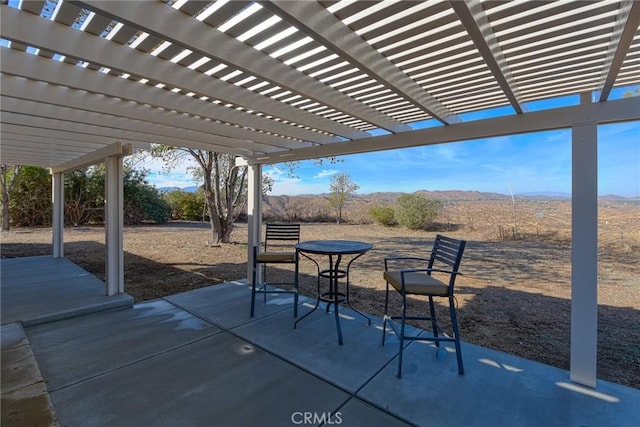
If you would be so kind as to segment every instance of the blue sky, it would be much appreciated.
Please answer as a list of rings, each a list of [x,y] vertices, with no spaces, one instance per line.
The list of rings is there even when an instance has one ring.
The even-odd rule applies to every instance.
[[[328,193],[332,176],[345,171],[359,187],[358,194],[377,192],[413,192],[419,190],[473,190],[509,194],[510,186],[514,193],[557,192],[571,194],[571,131],[568,129],[528,134],[353,155],[340,157],[340,162],[331,164],[326,160],[321,166],[312,161],[300,162],[294,172],[296,177],[287,176],[284,165],[266,165],[263,172],[272,176],[275,182],[272,195],[291,195]],[[599,126],[599,157],[598,174],[600,195],[615,194],[627,197],[640,197],[640,121]],[[184,187],[195,184],[188,173],[177,168],[171,175],[159,173],[157,165],[146,164],[145,168],[152,169],[148,179],[158,187],[169,186]],[[567,97],[561,99],[528,104],[529,111],[578,103],[577,97]],[[509,109],[500,109],[495,111],[463,115],[463,120],[470,120],[510,113]],[[630,88],[614,90],[610,99],[621,97]]]

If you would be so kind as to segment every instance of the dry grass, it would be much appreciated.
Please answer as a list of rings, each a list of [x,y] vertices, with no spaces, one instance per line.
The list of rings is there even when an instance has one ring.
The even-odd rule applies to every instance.
[[[565,369],[569,369],[571,255],[570,250],[570,205],[566,202],[521,203],[518,207],[519,240],[499,240],[500,228],[509,230],[514,223],[511,203],[496,201],[451,203],[447,204],[445,234],[470,241],[462,263],[463,276],[458,281],[457,295],[461,333],[463,340],[521,356]],[[231,243],[217,248],[204,246],[210,234],[206,225],[182,223],[158,227],[130,227],[125,230],[125,267],[126,289],[138,302],[204,286],[247,277],[246,225],[238,224]],[[634,205],[614,204],[600,209],[599,315],[599,378],[640,388],[640,208]],[[352,303],[361,310],[378,315],[383,312],[384,284],[381,275],[384,257],[393,254],[424,254],[436,233],[384,227],[371,224],[303,224],[302,239],[336,238],[369,241],[375,248],[353,264],[351,279]],[[104,231],[100,228],[78,228],[65,231],[65,255],[100,278],[104,278]],[[18,230],[2,234],[2,256],[22,256],[50,254],[51,229]],[[308,261],[302,261],[302,293],[314,296],[316,291],[315,265]],[[277,274],[290,275],[291,271],[279,270]],[[412,301],[414,308],[422,302]],[[440,319],[448,317],[443,310]]]

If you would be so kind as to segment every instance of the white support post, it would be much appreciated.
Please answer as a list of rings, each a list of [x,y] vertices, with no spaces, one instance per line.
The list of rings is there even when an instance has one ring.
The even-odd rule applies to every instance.
[[[252,279],[253,253],[253,247],[261,242],[262,216],[262,167],[260,164],[248,165],[248,203],[247,208],[248,220],[248,250],[247,277],[250,284]],[[258,270],[258,282],[261,281],[260,273],[262,271]]]
[[[597,123],[578,124],[572,127],[572,247],[571,336],[570,377],[571,381],[591,387],[596,387],[597,354],[597,269],[598,265],[597,240],[598,231],[597,154]]]
[[[105,157],[106,172],[105,193],[106,202],[105,213],[105,221],[106,263],[106,294],[110,296],[120,293],[124,293],[124,264],[123,241],[123,168],[122,155]]]
[[[52,254],[53,258],[60,258],[64,257],[64,173],[54,172],[52,174],[52,192],[53,212],[52,225]]]

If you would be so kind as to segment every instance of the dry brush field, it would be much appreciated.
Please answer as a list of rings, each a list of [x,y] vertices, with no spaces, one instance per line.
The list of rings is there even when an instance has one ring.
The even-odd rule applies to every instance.
[[[463,276],[458,280],[457,297],[462,340],[511,353],[566,369],[569,365],[569,338],[571,263],[570,235],[571,207],[567,200],[518,201],[515,219],[511,200],[447,201],[442,217],[439,232],[469,241],[462,265]],[[629,202],[601,202],[599,212],[599,314],[599,356],[598,377],[640,389],[640,205]],[[200,287],[247,277],[246,225],[238,224],[230,244],[219,247],[208,247],[205,242],[210,239],[207,224],[189,223],[175,223],[162,226],[129,227],[125,229],[125,271],[126,289],[138,302]],[[437,231],[412,231],[398,227],[388,228],[373,224],[327,224],[309,223],[302,226],[302,240],[337,238],[369,241],[375,248],[353,264],[351,277],[352,303],[358,308],[377,315],[382,314],[385,283],[382,279],[383,257],[393,254],[424,254]],[[102,228],[85,227],[65,230],[65,256],[100,278],[104,277],[104,232]],[[51,229],[19,230],[2,233],[1,252],[3,257],[51,254]],[[302,293],[315,296],[315,267],[310,261],[301,261]],[[517,229],[517,239],[513,240],[514,224]],[[413,301],[412,306],[419,306],[422,301]],[[277,271],[284,275],[291,271]]]

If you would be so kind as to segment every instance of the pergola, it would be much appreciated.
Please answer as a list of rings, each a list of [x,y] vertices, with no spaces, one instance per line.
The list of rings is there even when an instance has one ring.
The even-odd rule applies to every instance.
[[[124,293],[122,234],[122,159],[137,146],[166,144],[234,154],[249,170],[249,248],[260,240],[260,190],[262,165],[267,164],[556,129],[572,129],[572,251],[571,380],[595,387],[597,352],[597,125],[640,119],[640,97],[609,100],[612,89],[640,83],[640,2],[628,1],[352,1],[100,1],[2,1],[1,11],[1,163],[46,166],[53,171],[54,213],[53,256],[63,257],[63,173],[103,161],[107,167],[107,294]],[[566,107],[528,113],[529,102],[579,94],[580,103]],[[496,109],[500,117],[463,122],[461,114]]]

